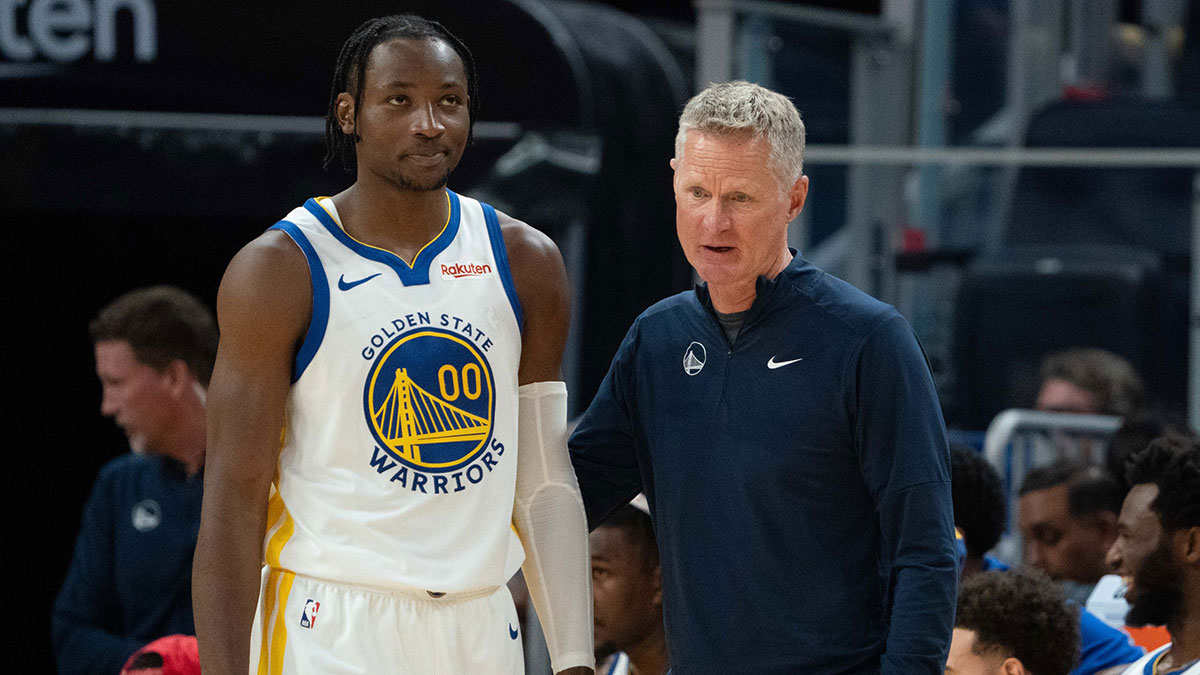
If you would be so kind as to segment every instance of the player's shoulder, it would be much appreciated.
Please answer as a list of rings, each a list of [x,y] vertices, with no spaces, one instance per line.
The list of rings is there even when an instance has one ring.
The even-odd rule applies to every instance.
[[[510,266],[530,266],[537,267],[556,264],[562,266],[562,256],[556,244],[548,235],[534,227],[497,209],[496,214],[497,220],[504,242]]]
[[[269,229],[246,244],[236,253],[227,267],[218,296],[218,306],[223,298],[243,298],[255,296],[283,296],[307,289],[311,290],[309,264],[303,251],[290,235],[281,230]]]

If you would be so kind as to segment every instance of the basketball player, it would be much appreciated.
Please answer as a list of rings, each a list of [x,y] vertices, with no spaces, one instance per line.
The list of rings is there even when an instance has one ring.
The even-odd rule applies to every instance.
[[[566,386],[557,380],[568,323],[568,294],[561,256],[549,239],[528,226],[444,187],[470,138],[476,107],[474,65],[466,46],[436,22],[409,15],[369,20],[348,39],[339,57],[327,120],[328,161],[353,158],[358,178],[349,189],[330,198],[311,199],[234,256],[220,287],[218,313],[222,335],[210,401],[210,462],[195,569],[197,631],[205,675],[260,673],[524,673],[517,617],[505,583],[521,565],[545,631],[555,672],[592,673],[590,573],[583,510],[566,451]]]

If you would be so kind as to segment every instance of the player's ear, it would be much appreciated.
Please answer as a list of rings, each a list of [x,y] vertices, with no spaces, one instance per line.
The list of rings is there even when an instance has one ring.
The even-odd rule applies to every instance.
[[[356,118],[354,97],[347,92],[341,92],[337,97],[335,109],[335,113],[340,125],[342,132],[348,135],[354,135],[356,131],[355,124]]]

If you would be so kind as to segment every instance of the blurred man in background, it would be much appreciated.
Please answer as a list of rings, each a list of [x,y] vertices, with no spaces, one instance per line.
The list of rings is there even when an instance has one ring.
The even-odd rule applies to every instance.
[[[198,299],[175,287],[155,287],[129,292],[105,307],[90,325],[98,376],[102,386],[101,413],[114,419],[128,438],[132,452],[110,461],[101,470],[85,508],[70,567],[53,609],[52,634],[60,674],[117,673],[132,653],[154,639],[175,633],[194,634],[191,597],[191,567],[199,523],[205,455],[205,393],[213,369],[218,337],[213,313]]]
[[[1126,416],[1145,405],[1146,395],[1143,383],[1131,365],[1123,358],[1105,350],[1088,348],[1068,350],[1048,355],[1041,364],[1041,385],[1037,396],[1036,409],[1049,412]]]
[[[1116,535],[1116,523],[1124,493],[1121,483],[1103,469],[1068,460],[1031,470],[1024,478],[1019,492],[1018,513],[1026,563],[1042,570],[1056,581],[1069,582],[1068,595],[1081,604],[1085,603],[1094,586],[1109,571],[1104,558]]]

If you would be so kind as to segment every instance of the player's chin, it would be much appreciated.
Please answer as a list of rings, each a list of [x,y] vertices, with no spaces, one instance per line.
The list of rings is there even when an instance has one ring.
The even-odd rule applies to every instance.
[[[430,175],[415,175],[410,173],[400,174],[394,177],[392,182],[400,188],[406,190],[418,192],[425,192],[439,190],[445,188],[450,174],[450,170],[444,170]]]

